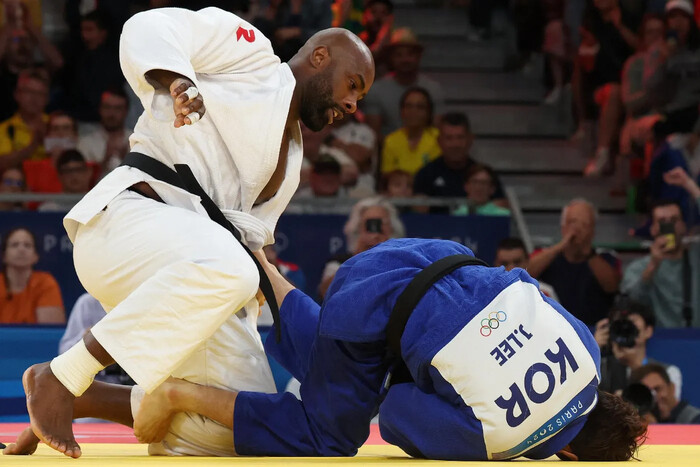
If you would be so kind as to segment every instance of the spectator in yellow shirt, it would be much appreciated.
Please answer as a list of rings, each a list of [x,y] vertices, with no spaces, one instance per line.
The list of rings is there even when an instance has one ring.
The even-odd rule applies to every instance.
[[[49,96],[49,79],[47,73],[40,69],[20,72],[14,95],[18,105],[18,110],[14,115],[0,124],[0,170],[10,167],[16,167],[26,160],[40,160],[46,157],[43,142],[48,117],[44,112]]]
[[[383,145],[381,172],[386,173],[398,170],[402,170],[413,175],[425,165],[439,156],[441,151],[438,141],[439,130],[432,126],[433,118],[433,102],[428,92],[422,88],[415,87],[407,90],[403,95],[400,102],[402,122],[403,126],[386,137]]]

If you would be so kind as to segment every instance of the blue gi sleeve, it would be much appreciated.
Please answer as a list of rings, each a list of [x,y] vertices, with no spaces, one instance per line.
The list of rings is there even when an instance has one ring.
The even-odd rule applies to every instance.
[[[277,394],[267,394],[248,392],[240,392],[237,397],[234,412],[234,443],[237,454],[244,455],[295,456],[353,456],[369,435],[369,425],[379,406],[381,385],[387,370],[384,360],[384,342],[349,343],[317,335],[311,349],[308,368],[300,386],[301,401],[289,393]]]
[[[317,332],[318,327],[320,306],[300,290],[296,289],[287,294],[280,308],[281,331],[281,340],[277,342],[275,325],[268,335],[265,344],[266,353],[271,356],[297,379],[301,381],[305,376],[313,343]]]
[[[413,382],[391,386],[385,399],[380,406],[379,419],[380,432],[384,440],[399,447],[411,456],[447,460],[488,460],[482,433],[482,426],[469,407],[463,404],[457,406],[434,393],[424,393]]]

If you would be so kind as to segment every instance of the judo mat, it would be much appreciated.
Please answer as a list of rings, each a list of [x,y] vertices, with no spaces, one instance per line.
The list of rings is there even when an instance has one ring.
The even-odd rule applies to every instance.
[[[431,461],[411,458],[398,448],[388,445],[381,439],[377,426],[372,424],[370,438],[354,458],[299,458],[245,457],[236,458],[188,457],[149,457],[145,445],[137,444],[131,429],[118,424],[74,424],[74,432],[84,454],[77,460],[67,458],[42,444],[33,456],[0,456],[0,467],[29,466],[44,467],[61,465],[114,467],[127,466],[195,466],[222,465],[241,466],[256,465],[273,467],[311,465],[309,466],[374,465],[383,466],[400,465],[404,466],[445,465],[445,461]],[[643,467],[659,466],[670,467],[700,466],[700,425],[658,425],[650,427],[648,440],[638,453]],[[0,441],[6,444],[12,441],[28,425],[23,423],[0,424]],[[556,456],[543,461],[533,461],[525,459],[503,462],[465,462],[461,464],[493,466],[511,464],[515,462],[526,462],[529,467],[551,465],[552,461],[557,462]],[[620,466],[620,463],[590,462],[586,466]]]

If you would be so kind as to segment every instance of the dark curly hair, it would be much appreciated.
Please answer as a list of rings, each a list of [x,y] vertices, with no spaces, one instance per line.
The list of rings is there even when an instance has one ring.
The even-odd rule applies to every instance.
[[[647,425],[633,406],[616,395],[598,390],[598,402],[595,408],[589,413],[588,418],[581,431],[570,443],[571,451],[577,456],[580,461],[626,461],[635,456],[639,447],[646,441]]]

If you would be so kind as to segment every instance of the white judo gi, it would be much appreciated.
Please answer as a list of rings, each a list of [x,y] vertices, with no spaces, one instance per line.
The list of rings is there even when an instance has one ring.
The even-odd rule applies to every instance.
[[[238,390],[275,392],[275,386],[256,327],[258,307],[255,297],[259,279],[255,264],[227,230],[210,220],[196,196],[159,181],[132,167],[119,167],[108,175],[69,212],[63,223],[74,245],[74,266],[83,285],[109,312],[91,331],[95,338],[147,393],[171,375],[197,383]],[[297,188],[302,157],[301,133],[298,124],[292,132],[284,181],[273,199],[254,207],[254,202],[275,171],[295,83],[291,70],[274,55],[269,40],[241,18],[213,7],[193,12],[169,7],[136,14],[125,24],[120,43],[120,61],[127,80],[141,100],[145,109],[130,140],[132,150],[153,157],[171,167],[178,163],[188,164],[201,186],[239,230],[252,251],[272,242],[275,224]],[[161,449],[152,448],[152,453],[166,453],[230,455],[233,451],[231,431],[198,415],[179,414]],[[144,76],[149,70],[165,69],[191,78],[203,97],[207,112],[197,124],[174,129],[173,101],[167,89],[155,89]],[[166,204],[124,190],[139,181],[148,182]],[[139,394],[135,391],[131,399],[138,406]]]

